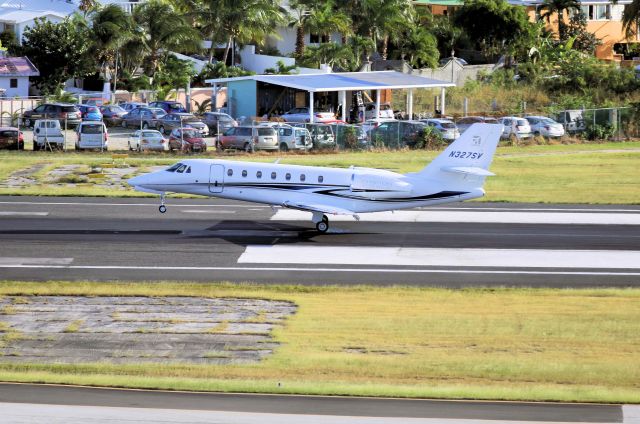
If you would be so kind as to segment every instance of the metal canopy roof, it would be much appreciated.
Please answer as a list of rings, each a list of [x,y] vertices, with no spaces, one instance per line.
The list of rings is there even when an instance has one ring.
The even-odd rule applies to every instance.
[[[423,88],[453,87],[454,83],[438,80],[392,71],[380,71],[378,72],[358,72],[291,75],[257,75],[233,78],[211,79],[204,82],[211,84],[226,83],[234,81],[252,80],[311,92],[346,91],[388,89]]]

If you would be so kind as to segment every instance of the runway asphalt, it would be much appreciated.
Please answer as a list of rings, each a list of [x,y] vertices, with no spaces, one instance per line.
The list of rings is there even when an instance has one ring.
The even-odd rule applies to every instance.
[[[329,234],[318,234],[304,213],[218,199],[168,199],[168,213],[160,214],[155,199],[137,199],[0,197],[0,272],[5,279],[30,280],[70,279],[75,280],[145,280],[250,281],[266,283],[317,284],[405,284],[456,287],[480,285],[497,285],[561,287],[634,286],[640,284],[640,206],[547,205],[468,203],[418,210],[362,216],[362,220],[333,220]]]
[[[339,422],[369,423],[362,418],[387,418],[373,422],[446,423],[450,420],[457,422],[478,422],[475,420],[487,420],[500,423],[529,422],[635,423],[629,416],[636,414],[635,410],[626,411],[621,405],[461,401],[300,396],[196,393],[90,388],[66,386],[0,383],[0,404],[4,404],[3,411],[6,417],[13,412],[9,405],[31,404],[31,416],[36,416],[39,405],[63,405],[75,407],[69,415],[74,416],[85,413],[85,407],[147,408],[146,419],[137,422],[175,422],[166,418],[154,421],[162,411],[173,410],[179,418],[179,411],[215,411],[219,414],[226,412],[241,412],[247,414],[260,414],[239,422],[272,422],[276,423],[321,422],[333,423],[332,417],[345,417],[360,418],[364,420],[347,420]],[[323,415],[325,420],[310,420]],[[282,417],[298,417],[292,421]],[[233,422],[209,420],[204,422]],[[26,411],[20,410],[19,414],[25,415]],[[279,414],[271,415],[268,420],[266,414]],[[127,421],[131,419],[130,410]],[[432,420],[424,421],[419,418]]]

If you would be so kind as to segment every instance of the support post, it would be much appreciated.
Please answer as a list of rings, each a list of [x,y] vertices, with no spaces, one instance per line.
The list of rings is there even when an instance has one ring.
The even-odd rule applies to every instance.
[[[376,92],[375,111],[375,119],[378,119],[380,116],[380,104],[381,90],[377,88]]]
[[[341,120],[345,122],[347,122],[347,115],[346,108],[347,110],[346,99],[346,91],[340,91],[340,102],[342,106]]]
[[[408,119],[411,120],[413,119],[413,89],[409,89],[408,91],[407,102],[407,109]]]
[[[314,123],[314,93],[311,91],[309,91],[309,123]]]
[[[445,87],[441,87],[441,93],[440,108],[441,106],[440,112],[442,117],[446,116],[445,115],[445,91],[446,91]]]

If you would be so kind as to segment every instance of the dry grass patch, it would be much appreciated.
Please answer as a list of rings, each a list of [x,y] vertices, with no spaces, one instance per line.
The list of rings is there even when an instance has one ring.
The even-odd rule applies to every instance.
[[[202,390],[428,397],[613,402],[639,403],[640,359],[640,289],[553,290],[549,289],[480,289],[455,290],[411,288],[270,286],[217,284],[159,283],[0,283],[0,294],[160,296],[166,295],[257,298],[292,301],[298,305],[298,312],[274,331],[275,341],[281,344],[274,354],[258,364],[242,365],[188,365],[170,364],[120,365],[98,364],[0,364],[0,379],[10,381],[28,381]]]

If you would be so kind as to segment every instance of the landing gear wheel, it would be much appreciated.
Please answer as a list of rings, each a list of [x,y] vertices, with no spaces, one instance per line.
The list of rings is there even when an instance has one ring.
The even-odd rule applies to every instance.
[[[317,223],[316,224],[316,229],[321,233],[326,233],[329,227],[328,221],[325,221],[323,218],[323,220]]]
[[[159,208],[159,212],[162,213],[166,213],[167,208],[166,207],[165,205],[160,205]]]

